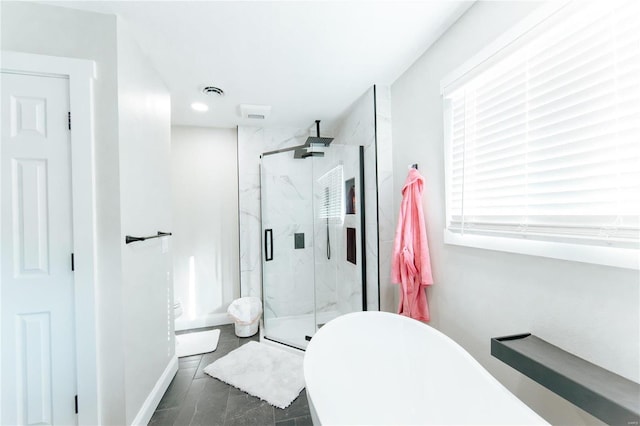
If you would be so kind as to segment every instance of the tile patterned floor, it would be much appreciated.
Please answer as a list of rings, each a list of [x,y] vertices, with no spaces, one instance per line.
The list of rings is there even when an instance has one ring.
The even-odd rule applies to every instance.
[[[244,344],[252,340],[259,341],[259,335],[248,338],[239,338],[235,336],[233,324],[191,331],[198,331],[219,328],[221,332],[217,349],[213,352],[179,359],[179,369],[177,373],[160,402],[149,424],[155,426],[195,426],[199,425],[216,426],[248,425],[267,426],[303,426],[312,425],[306,394],[304,390],[292,404],[284,410],[276,408],[225,383],[206,375],[203,371],[206,366]]]

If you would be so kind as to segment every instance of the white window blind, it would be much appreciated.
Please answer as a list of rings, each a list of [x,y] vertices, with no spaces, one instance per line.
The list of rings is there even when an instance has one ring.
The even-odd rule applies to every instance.
[[[343,192],[344,188],[343,177],[343,165],[338,165],[327,172],[318,179],[320,195],[319,206],[319,217],[322,219],[329,219],[331,223],[342,223],[344,216],[344,197]]]
[[[624,247],[637,247],[639,239],[640,192],[640,7],[636,1],[621,3],[596,2],[579,4],[560,12],[515,41],[503,51],[444,88],[445,120],[448,156],[447,229],[454,232],[577,242]]]

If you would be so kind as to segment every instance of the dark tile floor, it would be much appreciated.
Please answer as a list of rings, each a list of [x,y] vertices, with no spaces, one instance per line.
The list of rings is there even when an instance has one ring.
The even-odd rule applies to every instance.
[[[290,406],[283,410],[266,403],[202,372],[206,366],[244,344],[252,340],[259,341],[258,335],[248,338],[239,338],[235,336],[233,324],[191,331],[198,331],[219,328],[221,332],[217,349],[213,352],[179,359],[179,370],[161,400],[149,424],[156,426],[194,426],[198,425],[217,426],[237,425],[280,426],[301,426],[312,425],[306,394],[304,390]]]

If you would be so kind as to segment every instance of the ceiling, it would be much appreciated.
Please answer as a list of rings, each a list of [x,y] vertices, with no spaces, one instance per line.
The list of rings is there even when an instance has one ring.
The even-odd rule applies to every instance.
[[[234,127],[238,125],[258,125],[308,127],[318,118],[330,126],[373,84],[391,85],[473,2],[447,1],[312,1],[48,1],[44,3],[103,13],[113,13],[121,17],[172,93],[172,124],[217,127]],[[272,105],[271,115],[265,120],[243,119],[240,114],[239,104]],[[224,97],[205,95],[200,90],[209,84],[224,89]],[[189,106],[194,102],[203,102],[209,105],[208,112],[196,112]]]

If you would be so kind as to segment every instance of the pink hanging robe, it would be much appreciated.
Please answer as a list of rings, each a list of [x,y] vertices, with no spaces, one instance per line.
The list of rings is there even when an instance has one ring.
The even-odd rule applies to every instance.
[[[403,195],[396,232],[392,263],[392,282],[400,285],[400,301],[398,310],[399,314],[423,321],[429,321],[430,317],[427,301],[425,287],[433,283],[425,224],[421,199],[424,183],[424,179],[416,169],[412,168],[409,173],[402,190]]]

